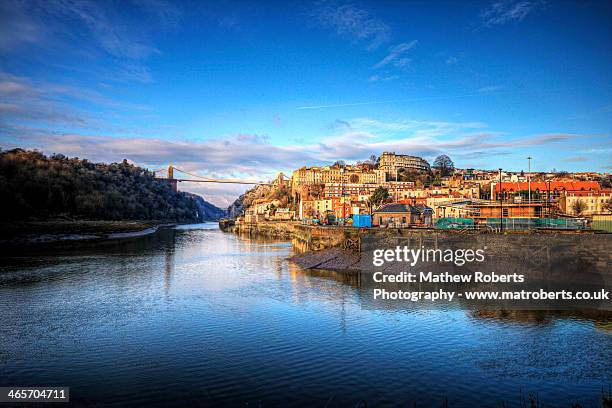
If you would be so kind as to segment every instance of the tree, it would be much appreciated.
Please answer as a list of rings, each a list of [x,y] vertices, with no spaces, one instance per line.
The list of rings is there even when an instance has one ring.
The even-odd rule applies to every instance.
[[[309,191],[309,195],[318,199],[320,199],[324,191],[325,185],[320,183],[318,183],[310,186]]]
[[[585,211],[587,206],[586,205],[583,200],[578,199],[572,204],[571,208],[575,215],[579,216]]]
[[[346,163],[342,160],[340,160],[336,161],[333,165],[333,166],[340,167],[346,167]]]
[[[603,203],[602,208],[604,211],[608,212],[612,212],[612,198]]]
[[[369,199],[370,203],[372,203],[373,206],[377,206],[389,199],[389,190],[383,187],[378,187],[370,197]]]
[[[158,220],[197,221],[200,217],[199,205],[196,197],[180,192],[175,192],[166,181],[155,179],[152,173],[125,161],[108,164],[91,162],[57,154],[47,157],[36,151],[28,151],[21,149],[0,152],[0,196],[4,198],[0,203],[0,218],[14,220],[63,218],[67,217],[94,220]]]
[[[418,187],[428,186],[431,184],[432,180],[431,174],[425,172],[407,168],[400,168],[398,171],[398,181],[404,181],[413,182]]]
[[[446,155],[439,155],[435,160],[433,166],[436,169],[440,172],[442,176],[446,176],[451,175],[454,171],[454,164],[452,160]]]
[[[272,216],[275,215],[276,211],[276,207],[272,202],[268,207],[269,214]]]
[[[441,186],[442,184],[441,179],[439,174],[436,174],[434,179],[432,183],[433,186]]]

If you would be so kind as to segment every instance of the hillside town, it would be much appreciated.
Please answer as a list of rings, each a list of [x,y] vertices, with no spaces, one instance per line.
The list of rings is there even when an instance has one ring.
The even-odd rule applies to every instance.
[[[270,186],[259,186],[246,194],[242,212],[237,218],[237,223],[256,223],[266,221],[298,221],[305,224],[336,225],[369,227],[467,229],[487,228],[494,230],[515,230],[541,228],[562,229],[592,229],[609,230],[612,222],[612,188],[611,175],[592,172],[569,173],[559,171],[543,172],[464,169],[455,168],[451,159],[445,155],[438,156],[431,166],[424,158],[392,152],[384,152],[379,157],[373,156],[362,162],[348,164],[341,161],[325,166],[300,167],[289,178],[280,173]]]

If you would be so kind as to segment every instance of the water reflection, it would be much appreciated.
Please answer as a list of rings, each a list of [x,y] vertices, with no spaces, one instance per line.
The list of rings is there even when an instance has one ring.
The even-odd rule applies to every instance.
[[[516,404],[520,392],[536,392],[544,403],[575,401],[596,406],[601,389],[611,383],[612,345],[608,317],[586,314],[471,314],[461,310],[369,309],[359,276],[319,270],[303,271],[285,259],[295,250],[288,242],[223,234],[210,224],[164,230],[153,236],[114,243],[52,248],[5,256],[0,261],[0,385],[32,384],[69,385],[76,403],[124,406],[258,405],[269,406],[353,406],[362,399],[372,406],[438,406],[446,396],[452,406],[498,405],[503,401]]]

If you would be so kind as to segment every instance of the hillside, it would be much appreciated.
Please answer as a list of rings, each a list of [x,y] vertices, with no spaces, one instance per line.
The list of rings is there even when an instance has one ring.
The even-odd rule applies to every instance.
[[[195,200],[196,204],[198,208],[198,213],[202,221],[216,221],[226,216],[227,215],[227,211],[216,206],[208,202],[198,195],[190,193],[184,193],[189,197]]]
[[[292,204],[291,192],[288,186],[282,185],[257,185],[244,193],[229,206],[227,210],[227,216],[231,218],[235,218],[241,215],[245,209],[249,208],[254,201],[255,200],[260,198],[273,199],[277,199],[281,202],[281,206],[287,206]]]
[[[16,149],[0,152],[0,194],[2,198],[0,206],[0,220],[8,221],[57,219],[108,220],[163,220],[181,222],[194,222],[213,219],[215,214],[223,211],[192,195],[180,192],[174,192],[166,182],[155,179],[152,173],[127,162],[107,164],[90,162],[84,159],[69,158],[57,153],[48,157],[39,152]]]

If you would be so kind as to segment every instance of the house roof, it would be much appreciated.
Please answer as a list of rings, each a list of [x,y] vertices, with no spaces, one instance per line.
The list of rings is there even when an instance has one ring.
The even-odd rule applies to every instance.
[[[550,181],[550,191],[556,190],[576,191],[599,190],[601,185],[595,181]],[[512,191],[516,192],[521,191],[528,190],[529,186],[529,182],[502,182],[501,184],[504,191]],[[543,191],[547,191],[549,188],[549,182],[540,182],[532,181],[530,184],[532,191],[538,190]],[[500,183],[495,184],[495,192],[500,192]]]

